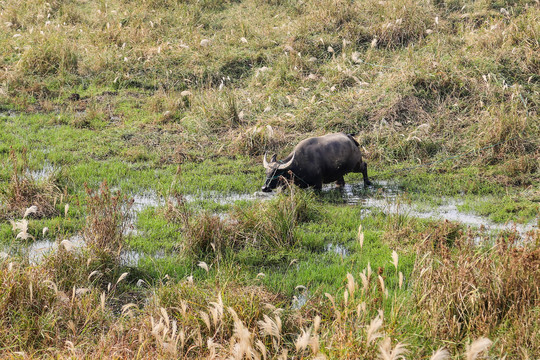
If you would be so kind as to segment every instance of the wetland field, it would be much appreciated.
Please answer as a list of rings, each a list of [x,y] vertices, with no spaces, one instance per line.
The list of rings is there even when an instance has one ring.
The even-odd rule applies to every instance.
[[[100,0],[0,0],[0,358],[5,359],[471,359],[539,359],[540,355],[540,9],[538,0],[421,0]],[[260,192],[266,176],[262,162],[265,153],[283,158],[303,139],[335,132],[351,133],[359,143],[373,185],[364,187],[361,174],[347,174],[343,188],[327,183],[320,192],[289,185],[271,193]]]

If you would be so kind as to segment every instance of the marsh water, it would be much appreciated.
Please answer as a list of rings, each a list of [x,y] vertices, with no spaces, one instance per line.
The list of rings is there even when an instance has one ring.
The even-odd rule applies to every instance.
[[[37,170],[27,170],[27,175],[38,182],[45,181],[43,180],[47,179],[53,175],[55,171],[59,171],[51,164],[52,163],[46,162],[45,163],[41,169]]]
[[[321,193],[322,200],[349,206],[361,206],[363,216],[367,216],[374,211],[379,211],[388,214],[395,214],[423,219],[446,220],[462,224],[463,226],[481,230],[487,234],[508,230],[516,232],[526,241],[528,235],[538,228],[538,224],[534,222],[523,224],[510,222],[505,224],[495,223],[485,217],[471,213],[459,211],[458,207],[463,204],[458,199],[442,199],[442,205],[432,206],[425,210],[406,201],[403,192],[398,183],[380,181],[370,187],[366,188],[361,184],[347,184],[341,188],[336,188],[333,184],[324,186]],[[209,201],[223,205],[233,204],[239,201],[264,201],[274,197],[276,193],[231,193],[205,192],[205,193],[185,195],[184,200],[189,203],[201,201]],[[145,192],[132,195],[133,200],[126,235],[139,235],[136,225],[138,214],[145,209],[166,206],[167,199],[153,192]],[[35,263],[41,261],[45,255],[58,248],[60,242],[50,239],[42,239],[29,244],[26,249],[29,261]],[[137,266],[139,260],[146,257],[155,258],[164,257],[165,253],[147,254],[128,249],[121,254],[121,262],[127,266]],[[344,257],[349,256],[349,250],[341,244],[328,243],[324,251]],[[79,235],[75,235],[67,239],[76,247],[84,246],[84,239]],[[42,171],[34,172],[32,176],[39,178],[47,176],[55,170],[51,167],[46,167]],[[227,214],[218,214],[225,218]]]
[[[17,251],[26,254],[29,263],[34,265],[40,263],[45,257],[54,252],[61,246],[63,246],[60,241],[56,241],[51,239],[47,238],[35,241],[22,248],[12,249],[8,247],[4,247],[3,251],[0,254],[5,254],[9,252]],[[125,266],[136,267],[140,259],[145,258],[156,259],[165,257],[165,253],[163,251],[152,254],[148,254],[130,249],[126,249],[121,252],[120,257],[120,263]],[[84,238],[79,235],[74,235],[67,239],[75,249],[83,247],[85,244]]]
[[[322,191],[331,194],[335,198],[349,205],[360,205],[366,210],[365,215],[374,209],[389,214],[397,214],[422,219],[445,220],[459,223],[467,227],[480,228],[487,232],[497,232],[505,230],[515,231],[524,237],[530,232],[538,229],[537,221],[523,224],[514,222],[500,223],[495,223],[486,217],[469,212],[463,212],[458,209],[464,202],[453,198],[441,198],[441,205],[431,206],[427,209],[421,206],[408,203],[403,195],[404,195],[398,184],[390,182],[384,182],[380,181],[372,187],[365,188],[360,184],[346,184],[341,190],[331,186],[324,187]]]

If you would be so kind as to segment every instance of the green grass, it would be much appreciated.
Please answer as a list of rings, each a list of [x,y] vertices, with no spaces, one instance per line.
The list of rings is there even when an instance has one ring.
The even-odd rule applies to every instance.
[[[272,291],[282,293],[292,297],[296,286],[303,285],[312,288],[311,293],[315,296],[320,296],[326,292],[333,293],[342,286],[342,280],[348,272],[357,273],[369,264],[375,269],[380,267],[385,269],[385,276],[391,278],[396,276],[391,263],[391,253],[393,249],[381,239],[380,235],[386,229],[386,221],[384,216],[375,220],[367,219],[361,220],[361,207],[332,205],[325,208],[324,214],[315,221],[308,221],[299,225],[295,232],[295,242],[291,247],[265,248],[258,249],[249,246],[238,251],[224,250],[222,263],[239,264],[234,276],[247,281],[263,284]],[[186,254],[178,247],[186,233],[181,226],[170,224],[154,210],[146,210],[138,216],[137,227],[140,233],[128,241],[130,248],[143,253],[152,254],[158,251],[165,251],[165,254],[176,254],[176,259],[184,259]],[[166,255],[163,259],[156,259],[151,262],[155,272],[189,275],[184,268],[190,261],[182,260],[177,266],[170,262],[175,256]],[[400,261],[400,267],[407,278],[410,274],[415,256],[403,254]],[[365,230],[365,246],[361,249],[357,240],[358,228],[362,224]],[[346,250],[347,254],[343,256],[328,248],[329,244],[338,245]],[[256,279],[259,273],[266,274],[262,279]],[[202,256],[193,260],[209,260]],[[195,271],[201,276],[202,271]]]
[[[473,212],[483,216],[489,217],[493,222],[504,223],[510,221],[516,221],[522,223],[530,222],[532,220],[538,218],[540,209],[538,204],[521,198],[515,198],[508,196],[504,196],[499,198],[481,199],[483,200],[474,199],[466,202],[461,206],[458,207],[460,211]]]
[[[156,214],[151,208],[138,214],[136,223],[137,231],[141,233],[141,235],[136,235],[129,239],[128,243],[130,247],[144,253],[154,253],[158,251],[170,252],[182,239],[182,227],[175,224],[171,224],[165,219]]]

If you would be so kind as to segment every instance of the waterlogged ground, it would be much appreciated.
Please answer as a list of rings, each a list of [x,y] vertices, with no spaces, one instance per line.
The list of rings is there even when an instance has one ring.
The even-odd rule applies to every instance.
[[[533,240],[538,229],[538,192],[535,186],[514,187],[491,181],[497,172],[472,166],[449,170],[444,164],[437,168],[422,168],[404,173],[397,168],[370,163],[370,175],[375,185],[364,188],[360,173],[346,176],[346,185],[339,189],[333,184],[327,184],[319,194],[308,190],[310,201],[318,210],[319,217],[300,222],[294,230],[292,246],[276,246],[270,252],[251,247],[225,253],[223,262],[231,268],[228,275],[212,270],[219,265],[212,254],[186,255],[184,249],[186,225],[166,217],[166,209],[183,201],[193,216],[204,213],[217,217],[225,224],[237,222],[238,214],[253,213],[255,209],[276,200],[276,193],[267,194],[259,191],[264,179],[261,156],[232,155],[227,153],[204,155],[204,149],[186,156],[177,145],[185,135],[156,126],[127,125],[117,128],[88,129],[64,124],[56,115],[37,116],[5,111],[0,124],[1,185],[8,190],[13,180],[13,152],[18,160],[19,176],[39,186],[56,189],[53,215],[39,219],[29,216],[28,232],[32,237],[22,242],[6,220],[18,220],[15,213],[6,213],[0,227],[0,237],[4,253],[25,253],[31,263],[37,263],[66,239],[76,247],[85,247],[82,230],[86,222],[88,189],[96,190],[105,179],[111,191],[119,191],[132,200],[125,229],[126,245],[121,254],[122,266],[143,273],[147,279],[159,279],[166,275],[178,280],[191,277],[208,278],[226,276],[247,284],[260,284],[301,304],[308,294],[312,297],[337,290],[348,272],[357,272],[368,266],[387,268],[392,251],[398,251],[405,276],[412,270],[414,254],[410,247],[418,241],[419,235],[448,222],[459,231],[470,234],[471,239],[480,246],[489,245],[501,234],[514,233],[524,242]],[[361,225],[365,234],[364,244],[358,244],[358,230]],[[210,264],[210,273],[197,266],[200,260]],[[307,291],[299,294],[298,285],[306,287]],[[257,219],[263,222],[273,219]]]
[[[405,192],[401,190],[399,184],[386,181],[375,182],[373,187],[366,188],[361,184],[346,184],[342,190],[328,184],[323,191],[331,194],[349,205],[358,205],[366,209],[366,214],[373,210],[382,211],[387,214],[393,214],[422,219],[441,220],[454,222],[469,228],[480,229],[484,232],[495,236],[501,231],[516,231],[522,236],[526,237],[528,233],[534,232],[538,227],[538,217],[532,219],[509,216],[505,222],[495,222],[490,217],[475,213],[470,205],[471,202],[484,203],[494,199],[480,197],[474,200],[467,201],[463,199],[443,197],[437,199],[437,205],[418,201],[414,202],[410,200]]]
[[[262,289],[274,295],[274,305],[293,313],[297,311],[307,313],[321,308],[328,294],[342,294],[348,274],[353,274],[358,279],[365,269],[370,269],[386,283],[390,300],[400,290],[408,292],[415,286],[414,278],[418,246],[428,239],[434,243],[444,241],[451,247],[454,239],[464,239],[482,251],[503,240],[519,245],[538,241],[540,195],[536,186],[509,186],[492,181],[493,173],[472,166],[456,169],[446,167],[418,169],[405,174],[399,171],[402,165],[389,168],[370,161],[370,175],[374,186],[364,187],[361,174],[348,174],[344,188],[329,183],[319,192],[295,188],[265,194],[260,191],[264,178],[261,156],[218,154],[174,157],[174,135],[162,135],[154,128],[144,131],[126,128],[104,130],[100,132],[77,129],[30,116],[13,114],[0,119],[0,188],[4,194],[0,208],[0,258],[17,255],[30,269],[62,256],[48,258],[65,250],[83,253],[88,250],[89,241],[83,235],[88,223],[91,193],[99,189],[104,180],[112,193],[120,193],[126,200],[120,209],[126,216],[122,234],[125,241],[116,263],[118,274],[129,274],[128,293],[138,294],[170,281],[179,284],[193,282],[197,287],[218,288],[226,284]],[[9,220],[20,221],[29,204],[10,212],[7,201],[16,181],[29,184],[29,189],[52,194],[47,201],[53,204],[47,215],[28,214],[28,239],[16,238],[20,230],[14,230]],[[203,251],[187,243],[192,235],[213,243],[231,234],[242,241],[241,245],[215,251],[209,246]],[[287,216],[294,207],[303,208],[304,216],[288,223]],[[143,309],[146,301],[129,297],[121,305],[134,301]],[[142,148],[133,141],[136,136],[149,143]],[[381,305],[389,313],[391,305]]]
[[[296,309],[306,304],[310,297],[310,292],[303,284],[311,284],[320,291],[330,289],[337,269],[340,276],[358,265],[363,250],[358,246],[355,230],[361,225],[374,241],[373,251],[382,246],[391,251],[387,244],[379,244],[378,233],[389,228],[384,223],[398,220],[404,227],[408,222],[421,221],[430,223],[451,222],[466,232],[471,232],[479,246],[490,244],[503,232],[518,234],[523,242],[534,241],[539,223],[538,217],[510,216],[506,222],[496,222],[489,216],[475,212],[472,203],[490,202],[490,198],[483,196],[474,198],[440,197],[429,201],[408,192],[397,180],[374,180],[373,186],[365,187],[362,182],[350,182],[340,189],[333,184],[325,185],[320,193],[313,193],[317,202],[328,211],[322,224],[310,223],[301,226],[299,232],[300,244],[291,250],[276,254],[276,258],[267,262],[260,258],[261,254],[245,252],[238,255],[252,274],[264,274],[264,278],[256,280],[291,295],[291,306]],[[157,213],[169,205],[178,205],[178,198],[161,194],[153,190],[132,194],[128,225],[124,231],[129,244],[120,255],[121,264],[129,268],[145,268],[160,272],[172,271],[181,277],[191,276],[200,269],[187,264],[178,251],[183,229],[178,226],[167,224]],[[265,202],[276,198],[281,191],[266,193],[256,191],[252,193],[224,192],[212,190],[184,194],[181,199],[187,204],[199,210],[209,211],[225,222],[230,220],[229,211],[234,208]],[[68,240],[75,248],[85,247],[85,241],[76,228],[64,237],[46,235],[33,241],[15,245],[11,241],[4,242],[3,253],[15,252],[24,254],[32,265],[38,263],[49,254],[57,250],[62,239]],[[38,181],[43,181],[59,170],[47,163],[42,169],[29,171],[29,175]],[[282,275],[288,278],[289,288],[284,287],[279,280]],[[405,256],[405,263],[411,265],[412,258]],[[322,261],[327,265],[317,266]],[[300,254],[306,250],[308,254]]]

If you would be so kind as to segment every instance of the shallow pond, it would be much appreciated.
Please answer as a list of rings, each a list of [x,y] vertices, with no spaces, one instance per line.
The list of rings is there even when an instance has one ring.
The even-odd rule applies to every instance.
[[[60,243],[54,240],[48,239],[43,239],[32,242],[25,246],[17,243],[11,246],[7,245],[3,245],[1,253],[5,254],[20,253],[25,256],[26,256],[30,264],[38,264],[49,254],[57,250]],[[82,236],[76,235],[66,239],[71,243],[67,246],[72,246],[75,248],[83,247],[84,243]]]
[[[26,175],[38,182],[42,182],[46,180],[52,176],[58,169],[54,167],[51,163],[47,162],[46,161],[44,165],[41,169],[37,170],[27,170],[27,171]]]
[[[343,187],[339,188],[332,184],[324,185],[322,191],[323,197],[350,205],[361,205],[367,207],[378,204],[380,200],[384,200],[395,201],[398,196],[403,193],[398,183],[386,181],[379,181],[366,188],[363,183],[353,184],[345,184]]]
[[[336,198],[346,204],[353,205],[359,205],[366,209],[365,216],[372,210],[375,209],[388,214],[398,214],[421,219],[446,220],[459,223],[467,227],[477,228],[489,232],[498,232],[506,230],[514,231],[518,233],[526,240],[528,234],[538,229],[538,220],[523,224],[513,222],[501,223],[495,223],[486,217],[467,212],[460,211],[458,207],[464,203],[456,199],[442,199],[442,205],[431,206],[428,210],[421,206],[410,204],[405,200],[404,194],[397,183],[379,181],[371,187],[366,188],[361,184],[347,184],[342,188],[339,189],[332,185],[328,185],[323,188],[323,193],[331,198]]]
[[[334,253],[338,255],[343,258],[349,256],[350,252],[347,248],[347,247],[341,244],[328,243],[325,247],[325,251],[329,253]]]
[[[41,262],[44,258],[57,250],[59,246],[65,246],[58,241],[47,239],[42,239],[29,244],[26,248],[22,249],[22,251],[28,259],[29,263],[35,265]],[[130,249],[126,249],[121,252],[120,257],[120,263],[125,266],[136,267],[141,259],[146,258],[156,259],[165,257],[165,253],[162,251],[152,254],[148,254]],[[67,245],[76,249],[85,246],[85,242],[82,236],[78,235],[75,235],[66,240],[71,244]],[[1,253],[6,255],[11,252],[18,249],[10,249],[9,247],[5,247]]]

